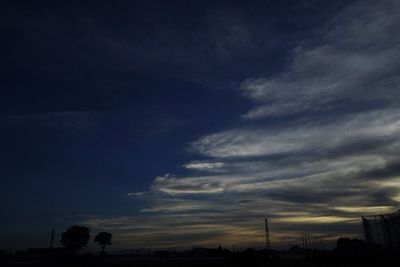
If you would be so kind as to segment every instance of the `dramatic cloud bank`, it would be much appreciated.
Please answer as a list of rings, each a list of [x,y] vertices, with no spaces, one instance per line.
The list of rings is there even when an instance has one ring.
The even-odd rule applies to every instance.
[[[298,232],[305,231],[323,233],[333,240],[341,235],[357,235],[361,233],[360,215],[391,212],[399,205],[400,197],[400,33],[399,1],[361,1],[348,7],[320,29],[319,41],[305,41],[293,49],[286,69],[272,77],[251,77],[241,83],[240,90],[244,97],[254,102],[254,107],[244,114],[240,124],[224,131],[205,135],[190,144],[190,149],[207,160],[195,160],[182,166],[192,174],[190,176],[168,175],[157,177],[149,191],[130,194],[144,205],[140,216],[121,218],[87,218],[85,222],[100,228],[118,227],[120,234],[116,236],[122,241],[139,246],[174,246],[184,239],[186,245],[212,245],[263,246],[263,217],[268,216],[270,220],[272,243],[279,244],[298,242]]]

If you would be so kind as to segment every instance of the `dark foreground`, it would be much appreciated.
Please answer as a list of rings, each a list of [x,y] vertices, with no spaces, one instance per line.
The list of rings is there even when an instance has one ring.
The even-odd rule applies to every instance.
[[[117,256],[113,255],[104,256],[84,255],[79,256],[67,255],[63,255],[58,252],[48,253],[40,252],[33,252],[20,255],[2,255],[0,265],[3,266],[114,266],[132,266],[136,267],[155,266],[171,267],[176,266],[187,266],[191,267],[204,266],[208,267],[221,266],[329,266],[389,266],[395,264],[398,260],[399,251],[393,251],[370,249],[357,250],[357,249],[326,251],[313,251],[300,249],[284,251],[247,250],[242,252],[237,252],[233,253],[226,250],[208,249],[194,249],[194,250],[183,252],[172,252],[160,251],[150,255],[121,255]]]

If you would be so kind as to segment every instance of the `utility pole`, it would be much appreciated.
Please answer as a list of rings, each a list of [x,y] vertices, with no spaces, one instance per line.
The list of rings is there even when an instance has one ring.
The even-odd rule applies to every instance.
[[[266,250],[270,250],[270,236],[269,232],[268,221],[266,217],[265,219],[265,240]]]
[[[55,231],[56,230],[52,229],[50,239],[50,248],[53,248],[54,243]]]

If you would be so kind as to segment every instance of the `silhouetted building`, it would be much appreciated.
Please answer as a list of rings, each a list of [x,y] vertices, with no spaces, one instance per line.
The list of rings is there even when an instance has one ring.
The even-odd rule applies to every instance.
[[[366,242],[371,245],[381,245],[388,248],[400,247],[400,209],[397,212],[389,214],[378,215],[368,216],[363,216],[362,219],[365,238]]]

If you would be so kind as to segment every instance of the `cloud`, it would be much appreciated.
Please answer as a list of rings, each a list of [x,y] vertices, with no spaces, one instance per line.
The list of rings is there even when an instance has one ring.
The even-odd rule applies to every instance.
[[[240,128],[205,136],[196,141],[192,145],[194,150],[207,156],[224,158],[227,157],[239,157],[262,156],[286,153],[307,152],[318,152],[331,151],[341,146],[353,144],[356,142],[385,140],[389,143],[397,145],[397,141],[400,134],[400,109],[389,109],[385,110],[370,111],[356,114],[351,114],[339,120],[316,122],[312,121],[306,124],[302,122],[296,125],[275,129],[267,127],[263,128]]]
[[[235,62],[244,58],[257,58],[261,47],[268,51],[277,38],[264,24],[254,22],[245,14],[241,8],[231,4],[207,6],[194,4],[197,8],[182,6],[173,11],[180,15],[173,19],[165,19],[165,14],[157,14],[160,10],[151,8],[135,15],[145,24],[139,26],[135,24],[127,24],[118,31],[110,32],[101,27],[103,23],[94,18],[85,17],[83,27],[87,31],[87,35],[94,39],[104,50],[106,54],[110,54],[122,64],[131,70],[142,69],[146,71],[150,70],[153,76],[155,71],[165,75],[176,76],[198,82],[212,84],[222,77],[216,77],[215,73],[221,73],[219,66],[223,65],[228,66],[234,71],[238,72],[236,66],[241,67],[236,64],[226,64],[226,62]],[[257,35],[261,32],[270,38],[261,38]],[[148,20],[148,16],[157,16],[155,20]],[[147,28],[146,35],[142,34],[143,28]],[[180,19],[184,19],[185,23],[180,23]],[[262,14],[254,14],[258,17]]]
[[[90,111],[61,111],[59,112],[50,112],[34,114],[20,115],[16,115],[4,116],[0,117],[0,122],[10,126],[34,126],[47,127],[57,129],[64,131],[80,132],[88,132],[97,129],[99,126],[99,118],[102,114],[98,112]]]
[[[297,224],[332,224],[342,222],[349,222],[354,223],[355,221],[358,222],[359,220],[358,218],[350,217],[350,218],[335,216],[315,216],[309,215],[311,216],[301,216],[283,217],[276,219],[276,222],[286,223]]]
[[[157,177],[154,182],[152,188],[153,190],[173,195],[178,194],[193,194],[191,193],[202,194],[220,192],[224,190],[219,184],[218,182],[213,182],[207,177],[203,178],[196,178],[178,179],[171,177],[163,176],[165,177]]]
[[[332,20],[323,30],[320,44],[312,47],[306,43],[300,45],[294,49],[292,61],[285,71],[271,78],[250,78],[241,83],[241,89],[244,95],[259,104],[244,115],[244,118],[253,119],[308,112],[316,112],[331,111],[340,107],[366,108],[365,106],[391,106],[399,104],[398,88],[400,84],[400,79],[397,71],[400,66],[400,46],[399,39],[396,29],[400,21],[400,17],[393,11],[400,7],[398,1],[381,1],[377,3],[370,1],[362,3],[358,2]]]
[[[25,115],[4,116],[1,117],[2,120],[16,120],[14,121],[23,120],[46,120],[63,119],[68,118],[79,117],[92,114],[92,112],[80,111],[65,111],[63,112],[51,112],[35,114]]]
[[[324,232],[332,242],[341,235],[356,236],[361,234],[360,215],[394,211],[399,204],[400,197],[400,151],[400,46],[398,28],[400,17],[396,11],[400,7],[398,1],[360,1],[349,6],[320,28],[319,40],[306,40],[293,49],[292,55],[283,71],[272,76],[260,77],[250,77],[241,83],[240,89],[245,98],[252,100],[254,105],[235,126],[222,131],[205,135],[189,144],[192,152],[203,159],[182,164],[188,175],[166,175],[155,178],[149,192],[130,196],[145,203],[141,216],[144,221],[130,221],[121,217],[121,238],[126,241],[133,236],[140,236],[136,243],[151,241],[160,246],[170,246],[184,240],[190,244],[210,244],[217,241],[222,244],[263,245],[263,217],[269,217],[273,242],[279,244],[298,242],[295,232]],[[100,227],[108,227],[108,218],[98,219],[91,218],[88,222]],[[126,230],[137,222],[138,232],[126,234]]]
[[[205,171],[214,172],[218,172],[223,168],[224,164],[225,163],[219,162],[202,162],[194,161],[196,162],[191,162],[183,165],[184,168],[192,170]]]
[[[227,244],[243,244],[243,241],[250,245],[253,241],[248,240],[249,235],[256,239],[260,239],[257,232],[253,228],[244,226],[239,223],[235,224],[227,223],[222,217],[209,214],[202,214],[202,216],[191,216],[193,217],[172,215],[165,215],[161,217],[150,216],[140,217],[115,217],[101,218],[94,216],[89,216],[85,218],[77,218],[78,221],[96,228],[105,230],[109,229],[113,229],[113,245],[124,244],[133,247],[143,247],[144,243],[147,246],[155,249],[160,248],[170,248],[177,247],[187,248],[191,246],[216,246],[220,241]],[[218,237],[218,240],[213,240],[214,237]],[[232,233],[237,233],[233,238]],[[219,220],[220,223],[214,223]]]

